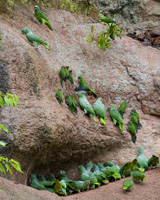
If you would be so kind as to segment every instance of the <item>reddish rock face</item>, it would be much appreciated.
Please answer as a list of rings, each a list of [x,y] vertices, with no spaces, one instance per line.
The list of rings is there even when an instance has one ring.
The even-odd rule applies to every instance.
[[[43,9],[48,12],[48,17],[54,29],[53,33],[45,26],[40,25],[34,17],[30,8],[13,11],[12,15],[6,15],[0,16],[0,32],[3,36],[0,51],[0,69],[3,69],[4,75],[0,90],[18,95],[20,99],[20,104],[15,108],[9,108],[5,107],[1,112],[1,123],[11,130],[12,134],[8,135],[8,147],[4,150],[3,154],[13,158],[21,163],[24,174],[15,173],[12,177],[12,179],[26,184],[31,173],[42,174],[47,177],[49,172],[53,172],[56,176],[61,169],[65,169],[71,178],[77,177],[78,165],[85,164],[91,160],[95,163],[99,161],[103,162],[110,160],[121,165],[126,161],[130,161],[136,157],[140,145],[144,146],[146,155],[149,156],[160,152],[160,117],[160,54],[159,50],[149,47],[145,47],[137,41],[127,37],[113,41],[108,55],[106,51],[99,51],[95,41],[89,45],[81,38],[87,35],[86,30],[90,30],[91,23],[86,23],[82,16],[77,16],[65,11],[50,9]],[[106,125],[101,125],[98,119],[95,123],[92,118],[83,115],[82,111],[78,107],[78,114],[74,115],[69,111],[67,105],[60,106],[55,97],[56,90],[61,88],[60,81],[58,73],[62,65],[69,66],[73,73],[75,80],[81,75],[86,79],[86,83],[96,91],[97,95],[102,97],[107,110]],[[129,100],[128,106],[124,115],[124,130],[122,133],[117,126],[115,127],[109,116],[109,105],[114,104],[118,107],[124,99]],[[130,134],[127,131],[127,125],[130,119],[130,111],[135,108],[140,115],[140,120],[142,127],[138,132],[136,145],[132,143]],[[43,46],[39,46],[37,50],[29,44],[25,36],[21,34],[21,29],[26,26],[46,41],[52,50],[48,50]],[[70,89],[70,83],[67,82],[62,90],[64,96],[75,92]],[[104,25],[95,24],[95,31],[101,30]],[[90,103],[92,104],[97,100],[93,97],[87,97]]]

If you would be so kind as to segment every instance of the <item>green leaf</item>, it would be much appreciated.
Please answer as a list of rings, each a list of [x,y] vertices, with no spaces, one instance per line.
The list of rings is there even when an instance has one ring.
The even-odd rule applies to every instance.
[[[92,34],[93,32],[94,26],[92,24],[91,29]]]
[[[5,147],[7,143],[5,143],[1,141],[0,140],[0,145],[4,147]]]
[[[7,170],[8,171],[9,171],[12,176],[12,172],[11,169],[7,163],[6,162],[5,166]]]
[[[5,102],[8,106],[9,108],[10,106],[10,101],[8,97],[6,95],[4,98]]]
[[[10,162],[9,163],[18,171],[22,173],[23,173],[20,167],[20,163],[12,159],[8,161]]]
[[[5,175],[6,173],[6,172],[2,164],[0,162],[0,169]]]
[[[0,95],[0,105],[3,109],[4,107],[4,102],[2,97]]]
[[[98,30],[97,35],[105,33],[103,31],[99,31]]]
[[[8,129],[1,124],[0,123],[0,128],[1,128],[6,132],[8,133],[10,131]]]

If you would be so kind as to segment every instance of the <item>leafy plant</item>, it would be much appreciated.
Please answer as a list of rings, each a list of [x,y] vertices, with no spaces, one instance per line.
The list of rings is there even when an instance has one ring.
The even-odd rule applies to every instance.
[[[99,31],[97,32],[98,38],[97,43],[100,51],[101,49],[103,50],[107,49],[107,53],[109,50],[109,48],[111,45],[110,41],[115,39],[115,37],[119,37],[121,40],[122,36],[122,30],[119,26],[118,28],[118,23],[112,24],[114,23],[108,23],[102,22],[105,26],[106,24],[106,31]],[[85,40],[89,43],[93,42],[94,38],[93,28],[94,29],[93,25],[92,24],[91,29],[91,31],[87,31],[90,35],[90,37],[84,37],[83,40]],[[105,17],[101,14],[99,14],[100,18],[104,19]]]
[[[6,156],[6,158],[2,156],[0,156],[0,172],[4,173],[5,175],[7,170],[8,172],[9,170],[9,172],[12,176],[12,172],[11,169],[9,165],[10,165],[18,171],[22,173],[23,173],[20,167],[20,163],[12,159],[9,160]],[[3,94],[0,90],[0,105],[3,109],[4,108],[4,104],[6,103],[8,107],[13,107],[17,106],[18,101],[19,103],[19,98],[15,95],[9,93]],[[0,134],[3,134],[3,131],[7,133],[9,133],[9,131],[6,127],[1,124],[0,125],[0,129],[1,127]],[[2,141],[0,141],[0,146],[5,147],[6,145],[6,143]]]

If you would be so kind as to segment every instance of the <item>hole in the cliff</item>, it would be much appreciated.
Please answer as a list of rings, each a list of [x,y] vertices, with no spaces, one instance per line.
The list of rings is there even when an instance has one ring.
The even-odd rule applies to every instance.
[[[160,32],[158,31],[147,30],[146,32],[139,34],[135,33],[137,32],[132,33],[128,33],[127,36],[128,36],[139,41],[140,42],[145,46],[151,46],[155,48],[160,49]]]

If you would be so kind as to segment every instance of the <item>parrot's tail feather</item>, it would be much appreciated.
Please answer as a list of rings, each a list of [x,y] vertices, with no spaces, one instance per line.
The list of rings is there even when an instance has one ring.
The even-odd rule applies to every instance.
[[[48,49],[50,49],[50,48],[45,42],[44,46]]]
[[[119,127],[122,132],[123,130],[123,124],[120,124],[119,122]]]
[[[136,139],[137,139],[136,134],[132,134],[132,141],[135,145]]]
[[[96,119],[94,115],[92,113],[92,116],[95,122],[96,122]]]
[[[101,124],[105,125],[106,124],[106,120],[100,117],[100,120]]]
[[[121,114],[123,120],[123,112],[121,110],[117,111]]]
[[[52,32],[53,30],[50,24],[48,22],[47,25],[48,27]]]
[[[139,130],[142,126],[139,121],[137,127]]]

